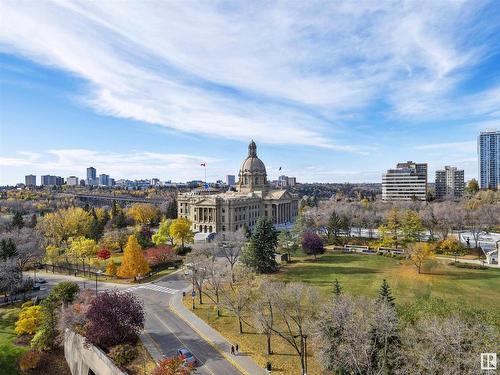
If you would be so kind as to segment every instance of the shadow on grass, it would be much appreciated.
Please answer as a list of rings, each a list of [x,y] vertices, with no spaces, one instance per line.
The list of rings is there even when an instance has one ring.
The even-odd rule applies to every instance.
[[[359,267],[348,267],[326,266],[309,266],[303,269],[292,269],[285,273],[285,277],[295,278],[300,277],[306,279],[323,279],[326,277],[336,275],[349,275],[354,274],[358,275],[365,274],[377,274],[383,271],[373,268]]]

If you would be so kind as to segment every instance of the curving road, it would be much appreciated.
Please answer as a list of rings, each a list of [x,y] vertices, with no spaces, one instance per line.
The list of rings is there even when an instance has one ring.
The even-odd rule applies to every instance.
[[[131,291],[143,301],[146,316],[144,333],[145,341],[151,354],[156,361],[165,356],[175,356],[179,348],[188,348],[200,362],[196,374],[225,375],[241,374],[241,372],[229,362],[214,348],[201,337],[185,322],[169,309],[170,299],[174,293],[181,293],[189,284],[180,273],[175,273],[155,282],[135,286],[97,282],[97,290],[107,290],[114,289]],[[63,275],[45,273],[38,275],[47,280],[47,284],[43,284],[44,289],[42,293],[47,292],[60,281],[69,280],[77,282],[82,289],[84,285],[83,279]],[[95,289],[95,282],[86,281],[84,287]]]

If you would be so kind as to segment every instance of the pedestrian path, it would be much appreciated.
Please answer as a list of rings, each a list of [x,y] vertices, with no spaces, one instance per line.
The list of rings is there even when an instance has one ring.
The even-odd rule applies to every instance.
[[[260,375],[269,374],[266,370],[260,367],[254,362],[250,356],[244,354],[236,355],[230,354],[231,343],[218,332],[207,324],[183,305],[182,300],[182,294],[175,294],[170,300],[170,308],[177,316],[183,320],[197,333],[216,349],[221,354],[244,374],[253,375]],[[189,288],[184,291],[188,292]]]
[[[145,284],[141,285],[135,286],[122,290],[121,292],[132,292],[139,289],[145,289],[163,293],[171,294],[175,294],[181,292],[178,290],[169,288],[154,284]]]

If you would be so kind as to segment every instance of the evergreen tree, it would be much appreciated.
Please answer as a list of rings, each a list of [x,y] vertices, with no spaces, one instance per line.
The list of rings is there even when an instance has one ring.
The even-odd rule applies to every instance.
[[[13,228],[17,228],[19,230],[23,228],[25,223],[22,215],[19,211],[16,211],[13,216],[12,223],[13,224],[11,224]]]
[[[257,221],[256,226],[250,239],[250,242],[243,255],[243,263],[258,273],[268,273],[275,272],[278,267],[275,257],[275,251],[277,244],[277,232],[271,222],[262,218]]]
[[[172,199],[169,203],[167,207],[165,215],[167,219],[176,219],[178,214],[177,209],[177,201],[176,199]]]
[[[94,208],[92,208],[91,211],[92,218],[89,233],[89,237],[97,241],[102,237],[103,233],[103,227],[98,219],[96,214]]]
[[[390,287],[386,280],[387,279],[384,279],[379,292],[379,300],[383,301],[394,307],[395,305],[394,300],[396,299],[392,296],[392,292]]]
[[[9,239],[2,239],[0,242],[0,258],[5,261],[7,259],[17,255],[17,250],[16,245],[13,239],[11,238],[7,238]]]
[[[339,297],[342,293],[342,288],[338,279],[335,279],[333,286],[333,291],[336,297]]]
[[[90,210],[90,205],[87,203],[86,202],[83,208],[86,212],[89,212]]]
[[[28,225],[31,228],[35,228],[37,224],[37,215],[35,214],[33,214],[30,219],[30,221]]]

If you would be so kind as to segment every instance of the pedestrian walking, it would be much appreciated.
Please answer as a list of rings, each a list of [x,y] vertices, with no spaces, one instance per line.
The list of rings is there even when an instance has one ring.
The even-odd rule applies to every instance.
[[[234,345],[231,345],[231,354],[234,355],[235,355],[235,349]]]
[[[236,351],[236,355],[238,355],[239,351],[239,346],[240,345],[236,344],[235,351]]]

